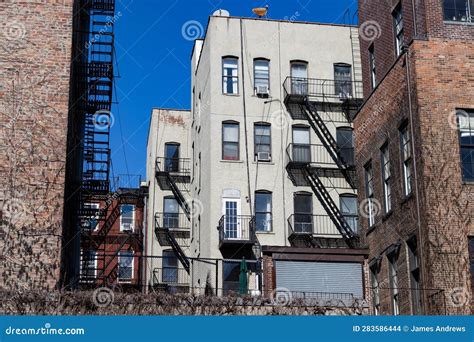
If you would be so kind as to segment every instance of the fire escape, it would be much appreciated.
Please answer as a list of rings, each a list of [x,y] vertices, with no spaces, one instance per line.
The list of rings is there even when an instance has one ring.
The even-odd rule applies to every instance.
[[[284,84],[285,98],[285,104],[292,118],[296,120],[306,120],[322,144],[313,145],[289,144],[287,151],[287,164],[286,168],[290,178],[295,186],[310,186],[319,201],[326,212],[330,221],[324,220],[324,216],[316,218],[302,215],[300,220],[294,216],[289,219],[289,234],[290,242],[295,245],[301,242],[307,246],[326,247],[356,247],[360,243],[357,231],[357,219],[343,214],[330,192],[339,194],[332,180],[344,179],[352,190],[356,189],[355,167],[353,157],[353,147],[343,146],[335,139],[327,124],[337,125],[330,120],[337,113],[343,113],[347,123],[351,123],[354,115],[362,102],[362,82],[287,77]],[[325,235],[326,227],[332,223],[337,229],[342,238],[315,238],[314,225],[318,226],[318,234]]]
[[[190,159],[182,158],[173,158],[159,157],[156,161],[156,179],[161,190],[167,191],[171,191],[178,204],[182,209],[184,214],[157,213],[155,219],[155,233],[159,241],[162,246],[171,246],[181,264],[189,275],[190,269],[190,261],[183,249],[184,243],[189,237],[189,228],[191,223],[192,205],[189,200],[189,189],[191,177]]]
[[[120,215],[120,201],[110,201],[110,129],[113,119],[111,111],[113,101],[114,63],[114,24],[115,0],[81,0],[78,4],[76,14],[80,27],[78,31],[79,43],[77,48],[80,52],[74,61],[73,68],[75,74],[78,99],[76,104],[82,124],[81,129],[81,142],[80,159],[82,164],[79,200],[80,204],[77,215],[79,230],[81,238],[81,272],[79,276],[79,283],[92,283],[98,279],[90,279],[92,274],[100,278],[105,278],[108,264],[106,253],[107,236],[113,224]],[[99,208],[90,204],[99,201],[107,204],[105,208]],[[87,251],[95,251],[95,264],[89,260],[90,256]]]

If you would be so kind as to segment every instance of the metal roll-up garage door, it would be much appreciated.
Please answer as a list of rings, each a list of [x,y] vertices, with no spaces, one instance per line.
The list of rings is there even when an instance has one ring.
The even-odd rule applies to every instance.
[[[356,298],[363,298],[362,264],[356,263],[309,262],[293,261],[275,261],[276,271],[276,282],[277,288],[281,288],[291,292],[312,293],[344,293],[351,294]]]

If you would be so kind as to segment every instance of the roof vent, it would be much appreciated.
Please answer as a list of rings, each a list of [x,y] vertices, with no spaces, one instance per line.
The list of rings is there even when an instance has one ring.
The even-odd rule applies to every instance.
[[[229,17],[230,15],[229,11],[223,9],[219,9],[217,10],[213,13],[213,17],[214,16]]]

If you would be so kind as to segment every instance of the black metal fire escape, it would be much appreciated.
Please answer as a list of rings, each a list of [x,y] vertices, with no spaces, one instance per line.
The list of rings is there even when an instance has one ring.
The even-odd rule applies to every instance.
[[[156,165],[156,178],[161,190],[171,191],[177,202],[183,210],[184,213],[188,221],[191,221],[191,216],[192,214],[190,204],[185,194],[189,194],[190,174],[190,160],[181,158],[157,158]],[[157,231],[156,232],[158,238],[164,234],[168,243],[172,248],[183,267],[189,274],[190,270],[190,261],[176,238],[175,233],[167,225],[163,224],[156,227]]]
[[[91,200],[106,200],[110,191],[110,130],[113,119],[111,112],[113,100],[114,64],[114,28],[115,0],[80,0],[76,13],[80,27],[79,32],[81,36],[80,44],[77,48],[80,52],[75,59],[73,66],[77,83],[75,86],[79,94],[77,103],[75,105],[80,113],[79,118],[82,122],[81,143],[81,157],[82,163],[80,191],[79,199],[80,203],[77,215],[79,229],[81,233],[81,244],[83,248],[93,250],[99,247],[100,241],[91,236],[91,230],[84,226],[84,222],[90,222],[92,217],[97,224],[104,223],[101,230],[108,233],[110,217],[107,218],[107,212],[109,208],[96,209],[90,207]],[[82,267],[90,267],[89,263],[83,262]]]
[[[333,165],[329,165],[328,161],[322,164],[314,163],[314,157],[309,157],[312,153],[308,146],[308,157],[303,159],[294,158],[294,151],[287,151],[289,159],[287,169],[290,178],[296,186],[310,186],[331,220],[346,242],[348,246],[353,247],[358,244],[358,234],[351,227],[339,207],[332,198],[322,178],[340,175],[345,179],[352,189],[356,189],[355,166],[353,160],[346,160],[347,156],[334,138],[326,124],[327,120],[323,120],[321,113],[327,113],[326,117],[331,117],[330,113],[342,111],[350,123],[354,113],[362,102],[362,86],[357,82],[296,78],[288,77],[284,83],[285,97],[285,103],[293,119],[306,120],[316,134],[333,162]]]

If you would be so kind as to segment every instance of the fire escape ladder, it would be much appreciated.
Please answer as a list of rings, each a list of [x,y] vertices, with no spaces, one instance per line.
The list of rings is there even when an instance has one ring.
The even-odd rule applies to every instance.
[[[336,141],[327,127],[324,121],[319,114],[317,108],[306,99],[301,107],[302,111],[306,116],[308,121],[320,140],[327,150],[329,154],[340,170],[343,176],[353,189],[356,189],[355,179],[352,177],[350,173],[352,166],[345,162],[341,154]]]
[[[302,170],[309,183],[313,191],[333,222],[336,226],[343,237],[351,244],[354,238],[358,237],[357,236],[350,227],[329,193],[319,177],[317,169],[308,165]]]
[[[190,273],[190,263],[189,259],[179,244],[175,237],[171,232],[169,228],[163,228],[166,232],[166,236],[169,243],[176,255],[178,259],[181,263],[188,274]]]
[[[182,190],[180,189],[172,175],[168,173],[167,177],[170,188],[176,200],[180,206],[183,210],[186,216],[189,221],[191,220],[191,209],[184,195]]]

